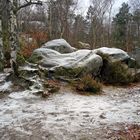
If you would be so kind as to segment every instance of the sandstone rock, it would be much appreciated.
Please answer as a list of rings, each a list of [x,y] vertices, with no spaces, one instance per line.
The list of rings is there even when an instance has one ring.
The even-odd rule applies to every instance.
[[[89,73],[94,75],[98,75],[99,71],[103,64],[102,59],[99,55],[95,54],[94,51],[90,50],[79,50],[75,52],[66,54],[62,54],[54,50],[48,49],[43,47],[43,48],[36,49],[33,53],[31,59],[36,57],[41,59],[34,59],[37,60],[33,63],[36,63],[45,68],[50,72],[52,72],[58,75],[61,75],[73,77],[83,74],[87,74]]]
[[[95,49],[94,51],[95,53],[100,55],[100,56],[104,55],[108,57],[109,57],[109,59],[113,62],[120,61],[124,61],[130,59],[130,56],[127,54],[128,53],[120,49],[116,48],[112,48],[102,47],[103,48]]]
[[[48,42],[41,47],[45,48],[50,49],[57,51],[61,53],[70,53],[75,51],[76,49],[70,46],[70,44],[63,39],[55,39],[57,40],[53,40]]]

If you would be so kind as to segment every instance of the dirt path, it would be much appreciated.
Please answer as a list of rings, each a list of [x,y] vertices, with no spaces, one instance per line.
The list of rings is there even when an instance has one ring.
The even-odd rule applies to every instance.
[[[68,89],[64,89],[60,90],[60,93],[51,96],[47,99],[43,99],[39,96],[34,95],[27,91],[12,93],[6,95],[1,97],[0,102],[0,140],[108,140],[108,139],[112,140],[114,136],[111,135],[112,131],[116,131],[130,124],[136,124],[140,125],[140,84],[132,87],[124,88],[108,87],[104,87],[102,95],[89,96],[85,96],[79,95],[75,93]]]

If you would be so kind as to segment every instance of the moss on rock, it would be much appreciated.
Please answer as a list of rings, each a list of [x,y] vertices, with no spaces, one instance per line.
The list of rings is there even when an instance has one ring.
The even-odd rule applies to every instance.
[[[34,53],[33,52],[32,56],[27,60],[31,63],[39,64],[38,63],[42,58],[43,57],[38,54]]]
[[[24,57],[22,55],[18,54],[17,55],[17,61],[18,65],[22,65],[25,64],[25,60],[26,61]]]
[[[0,72],[2,72],[4,68],[4,65],[2,60],[0,60]]]
[[[84,71],[84,68],[80,67],[74,68],[68,68],[60,67],[56,70],[55,71],[54,75],[57,76],[63,76],[67,77],[72,78],[78,77],[82,75]]]

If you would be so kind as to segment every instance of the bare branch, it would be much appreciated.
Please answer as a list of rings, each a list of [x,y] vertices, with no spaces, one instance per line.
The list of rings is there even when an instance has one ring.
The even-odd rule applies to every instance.
[[[26,0],[25,1],[27,2],[22,5],[18,7],[16,11],[19,11],[21,9],[31,5],[41,5],[42,7],[42,1],[37,0],[39,1]]]

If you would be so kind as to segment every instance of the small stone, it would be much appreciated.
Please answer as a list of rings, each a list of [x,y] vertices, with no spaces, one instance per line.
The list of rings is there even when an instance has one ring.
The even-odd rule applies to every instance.
[[[43,91],[38,91],[32,94],[39,95],[43,94]]]
[[[43,92],[42,95],[43,98],[47,98],[50,94],[47,90],[46,92]]]
[[[99,117],[102,119],[106,119],[107,118],[103,115],[105,114],[101,114]]]

